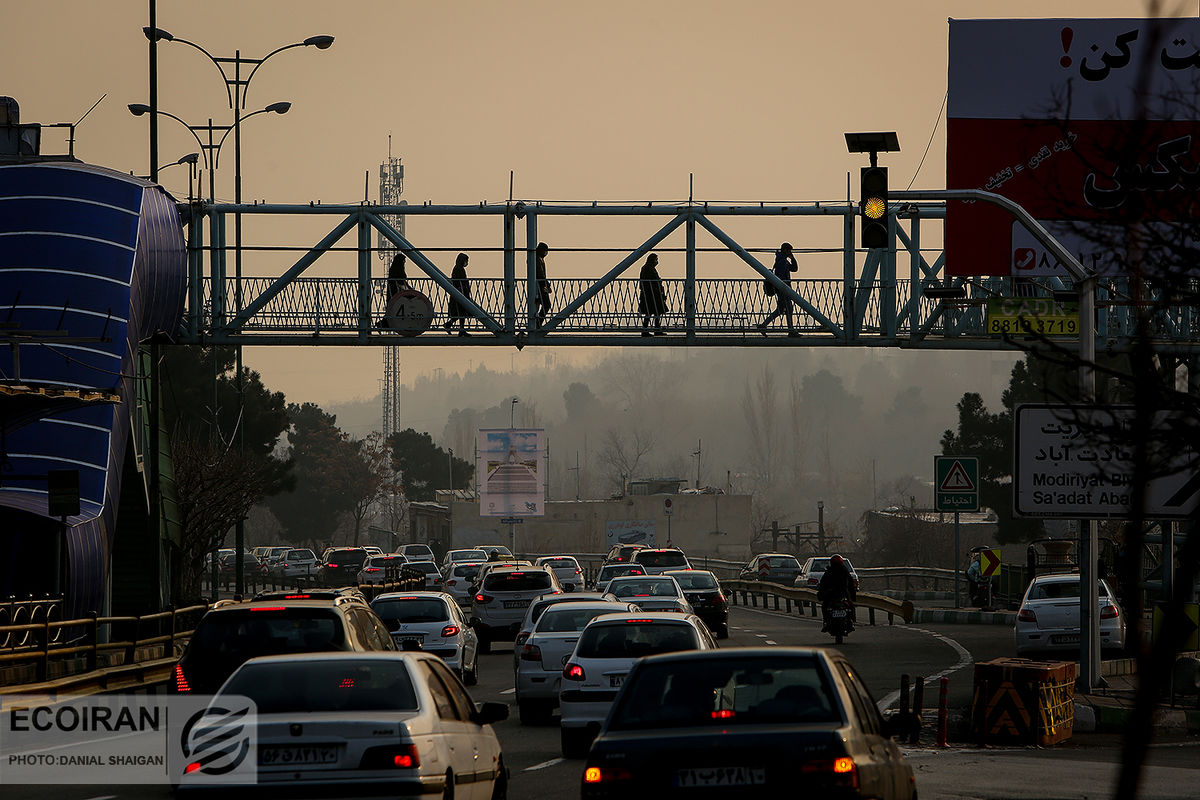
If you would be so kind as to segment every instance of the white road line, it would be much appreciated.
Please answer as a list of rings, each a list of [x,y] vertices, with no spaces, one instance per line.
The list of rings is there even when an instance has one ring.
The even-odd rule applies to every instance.
[[[959,660],[954,665],[947,669],[930,676],[925,676],[925,684],[929,686],[939,679],[965,667],[970,666],[973,662],[972,654],[956,641],[942,634],[929,630],[907,626],[903,626],[899,629],[912,631],[934,637],[953,648],[959,654]],[[889,708],[899,699],[900,691],[896,690],[885,697],[877,703],[878,708],[883,711]]]
[[[516,691],[515,687],[505,690],[501,691],[500,694],[514,694]]]
[[[523,770],[524,772],[539,770],[556,765],[565,761],[565,758],[559,757],[528,767]]]
[[[777,645],[776,641],[770,639],[766,639],[764,643],[770,645]]]
[[[759,638],[766,638],[767,634],[757,633],[759,634],[754,634]]]
[[[87,798],[86,800],[115,800],[119,796],[113,795],[107,795],[103,796],[99,796],[91,798]]]

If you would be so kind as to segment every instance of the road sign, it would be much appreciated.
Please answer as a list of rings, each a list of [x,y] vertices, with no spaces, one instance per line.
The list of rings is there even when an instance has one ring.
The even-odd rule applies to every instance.
[[[1099,518],[1131,516],[1136,448],[1149,447],[1145,463],[1155,465],[1156,471],[1145,483],[1144,516],[1153,519],[1189,518],[1200,505],[1200,459],[1195,451],[1176,437],[1163,436],[1160,432],[1188,424],[1172,412],[1153,412],[1148,427],[1152,434],[1137,442],[1133,433],[1136,414],[1132,406],[1101,406],[1026,404],[1017,407],[1015,415],[1014,508],[1017,515],[1037,517]]]
[[[670,498],[666,498],[664,501],[664,514],[668,516],[673,515],[673,500]]]
[[[984,577],[992,577],[1000,573],[1001,561],[1001,551],[997,549],[980,550],[980,563],[981,575]]]
[[[516,524],[523,524],[523,518],[515,517],[505,517],[500,519],[501,524],[507,524],[511,525]]]
[[[1049,298],[987,298],[986,303],[986,330],[991,335],[1012,335],[1077,336],[1079,332],[1079,314],[1077,302],[1059,302]]]
[[[979,510],[979,499],[978,458],[959,456],[935,456],[935,510],[945,512],[973,512]]]

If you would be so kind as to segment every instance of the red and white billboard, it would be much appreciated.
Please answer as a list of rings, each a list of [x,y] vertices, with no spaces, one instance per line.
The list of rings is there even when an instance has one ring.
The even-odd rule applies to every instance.
[[[1141,229],[1143,243],[1165,228],[1200,219],[1197,190],[1200,186],[1200,19],[1000,20],[951,20],[949,24],[949,72],[947,118],[947,187],[953,189],[987,189],[1021,204],[1089,268],[1104,274],[1124,273],[1130,229]],[[1007,214],[986,204],[957,201],[948,207],[945,245],[947,274],[963,276],[1026,276],[1067,275],[1066,271]]]

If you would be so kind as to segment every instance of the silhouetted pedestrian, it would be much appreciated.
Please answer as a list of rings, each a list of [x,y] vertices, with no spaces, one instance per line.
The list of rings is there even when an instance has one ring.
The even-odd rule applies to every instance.
[[[406,258],[403,253],[397,252],[394,257],[389,267],[387,279],[387,295],[389,299],[399,292],[411,288],[407,279],[405,266]]]
[[[536,269],[537,291],[536,301],[537,305],[537,323],[539,327],[543,325],[551,305],[551,287],[546,275],[545,257],[549,249],[546,243],[542,242],[537,245],[536,252]]]
[[[790,243],[784,242],[776,253],[773,271],[778,278],[790,287],[791,273],[797,271],[798,265],[792,253],[792,247]],[[765,338],[767,326],[781,315],[786,315],[789,336],[799,336],[793,327],[792,301],[781,291],[776,291],[776,297],[777,305],[776,310],[766,317],[757,327],[760,332]]]
[[[657,270],[658,258],[657,254],[651,252],[642,267],[640,274],[640,292],[639,311],[643,316],[643,325],[642,336],[647,337],[652,335],[649,329],[650,319],[654,316],[655,324],[655,330],[653,335],[666,335],[662,328],[662,316],[668,310],[661,278]]]
[[[465,269],[470,259],[466,253],[458,253],[451,277],[452,286],[466,298],[470,298],[470,283]],[[460,323],[460,336],[471,336],[466,330],[466,322],[469,310],[459,301],[454,296],[450,296],[448,304],[448,320],[444,326],[448,334],[456,321]]]

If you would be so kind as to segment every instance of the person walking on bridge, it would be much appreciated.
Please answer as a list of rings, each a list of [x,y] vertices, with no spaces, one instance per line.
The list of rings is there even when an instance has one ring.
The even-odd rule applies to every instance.
[[[465,269],[469,261],[468,255],[464,253],[458,253],[451,277],[452,286],[466,298],[470,299],[470,286],[468,277]],[[448,304],[448,314],[449,318],[444,327],[449,334],[457,320],[460,325],[459,336],[471,336],[466,330],[466,324],[468,313],[467,307],[451,295]]]
[[[648,337],[652,335],[663,336],[667,335],[662,328],[662,315],[668,310],[661,278],[657,270],[658,258],[657,253],[650,253],[641,269],[640,278],[640,294],[639,311],[643,316],[642,337]],[[653,334],[649,330],[650,319],[653,315],[655,322],[655,330]]]
[[[551,297],[551,287],[546,275],[545,257],[549,249],[547,243],[541,242],[536,247],[536,284],[537,324],[540,328],[544,323],[550,309]]]
[[[784,284],[790,288],[791,273],[796,272],[799,267],[792,253],[792,245],[785,241],[776,252],[773,272]],[[793,326],[792,301],[781,291],[776,291],[777,309],[769,315],[756,327],[763,336],[767,336],[766,327],[773,321],[782,315],[786,315],[789,336],[799,336]]]

